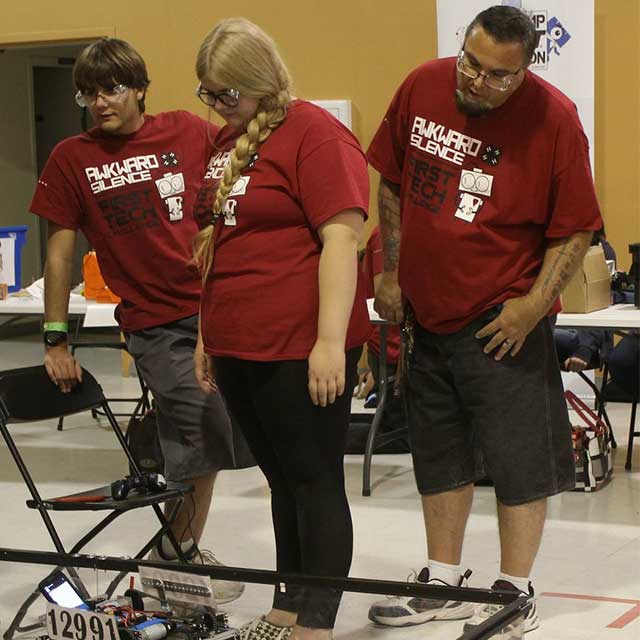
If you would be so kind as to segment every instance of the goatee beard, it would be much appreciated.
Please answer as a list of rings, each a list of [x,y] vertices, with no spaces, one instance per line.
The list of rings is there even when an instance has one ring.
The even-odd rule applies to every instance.
[[[477,103],[466,100],[462,91],[456,88],[455,96],[456,106],[460,112],[470,117],[478,117],[484,115],[490,111],[491,107],[485,103]]]

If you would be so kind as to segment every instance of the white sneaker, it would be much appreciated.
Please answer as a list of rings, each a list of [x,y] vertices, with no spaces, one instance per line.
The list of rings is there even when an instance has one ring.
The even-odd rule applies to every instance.
[[[472,602],[450,601],[418,597],[405,597],[388,597],[384,600],[376,602],[370,607],[368,618],[373,622],[385,626],[402,627],[422,624],[434,620],[458,620],[468,618],[473,614],[476,605]],[[408,580],[436,586],[451,586],[437,579],[430,579],[428,568],[423,568],[419,575],[413,573]],[[471,573],[468,569],[460,579],[458,586],[463,587],[468,587],[468,579]]]
[[[539,628],[539,617],[537,611],[535,598],[532,605],[524,619],[520,624],[520,630],[512,626],[506,628],[502,634],[498,634],[498,637],[509,638],[507,637],[520,638],[524,634]],[[472,618],[464,624],[464,632],[468,631],[484,622],[490,617],[502,609],[504,605],[494,604],[481,604],[475,606]],[[516,591],[522,594],[514,585],[507,581],[503,580],[498,580],[491,586],[492,590],[507,591]],[[534,596],[534,591],[530,582],[529,587],[529,595]]]
[[[217,604],[225,604],[233,601],[239,598],[244,591],[245,587],[243,583],[235,581],[214,579],[212,577],[211,582],[215,600]],[[210,550],[201,549],[193,554],[189,560],[190,563],[216,566],[224,566],[215,556]],[[149,560],[156,561],[178,562],[178,560],[165,557],[157,546],[152,549],[149,555]]]
[[[280,626],[274,625],[265,620],[265,616],[260,616],[243,626],[240,630],[241,640],[286,640],[292,632],[293,626]]]

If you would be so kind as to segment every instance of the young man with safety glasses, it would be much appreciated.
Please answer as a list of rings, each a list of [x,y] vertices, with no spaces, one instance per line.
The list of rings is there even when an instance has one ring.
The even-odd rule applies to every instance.
[[[160,441],[165,460],[165,475],[171,480],[191,483],[194,487],[193,500],[186,500],[171,528],[193,562],[220,564],[210,552],[200,552],[198,545],[209,511],[214,481],[218,470],[235,467],[233,435],[229,418],[219,393],[207,396],[198,388],[193,371],[193,353],[196,343],[201,277],[192,264],[192,241],[198,230],[194,212],[212,149],[210,143],[217,128],[185,110],[149,115],[145,112],[145,98],[149,80],[144,60],[131,45],[119,39],[103,38],[84,48],[73,68],[77,105],[88,110],[96,126],[82,134],[66,139],[55,147],[38,181],[30,211],[48,220],[48,241],[45,274],[45,365],[51,379],[66,393],[81,379],[81,368],[67,348],[67,315],[73,250],[78,229],[82,231],[96,251],[104,279],[111,290],[122,299],[115,314],[127,341],[127,347],[154,396]],[[213,588],[219,604],[240,597],[244,587],[241,583],[216,581]],[[171,546],[163,539],[153,553],[158,559],[173,559]]]

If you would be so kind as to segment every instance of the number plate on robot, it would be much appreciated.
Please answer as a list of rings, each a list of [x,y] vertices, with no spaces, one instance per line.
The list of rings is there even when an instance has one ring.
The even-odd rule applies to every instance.
[[[46,624],[48,637],[52,640],[119,640],[116,617],[76,608],[66,608],[47,602]]]

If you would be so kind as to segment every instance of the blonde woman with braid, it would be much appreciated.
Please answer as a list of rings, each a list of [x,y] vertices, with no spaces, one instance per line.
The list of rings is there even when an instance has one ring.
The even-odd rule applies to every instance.
[[[363,288],[358,281],[357,248],[369,199],[367,164],[356,138],[327,112],[310,103],[292,98],[289,74],[270,37],[253,24],[241,18],[222,21],[208,34],[197,56],[198,96],[221,116],[227,124],[218,134],[206,178],[211,184],[209,207],[203,197],[199,211],[204,227],[196,242],[196,258],[205,273],[200,314],[201,329],[196,355],[196,374],[203,389],[211,393],[222,392],[270,485],[278,571],[318,575],[347,576],[352,557],[352,524],[344,486],[343,458],[350,408],[350,390],[355,385],[357,361],[370,331]],[[320,640],[331,638],[341,594],[327,589],[288,588],[286,593],[275,592],[272,610],[245,627],[245,638]]]

